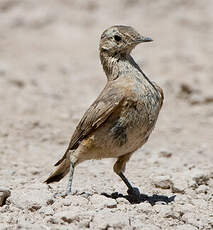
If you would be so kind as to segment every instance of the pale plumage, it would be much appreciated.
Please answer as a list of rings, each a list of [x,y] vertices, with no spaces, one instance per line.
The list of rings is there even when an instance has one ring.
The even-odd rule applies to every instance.
[[[138,195],[137,191],[133,188],[124,175],[125,166],[133,152],[142,146],[148,139],[150,134],[154,127],[161,107],[163,102],[163,93],[162,89],[148,79],[130,55],[131,50],[138,44],[144,42],[153,41],[149,38],[143,37],[131,27],[125,26],[114,26],[104,31],[101,37],[100,46],[100,57],[103,68],[107,76],[108,81],[105,87],[97,99],[88,109],[79,123],[72,137],[66,152],[62,158],[56,164],[58,167],[55,172],[50,175],[46,182],[47,183],[58,181],[66,175],[70,171],[70,178],[67,192],[71,193],[71,186],[73,171],[75,166],[85,160],[107,158],[119,158],[114,166],[114,170],[128,186],[130,193],[136,196]]]

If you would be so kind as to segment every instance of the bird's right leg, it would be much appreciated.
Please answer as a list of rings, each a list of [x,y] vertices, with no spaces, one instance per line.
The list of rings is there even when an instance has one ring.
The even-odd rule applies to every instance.
[[[130,195],[134,196],[137,200],[140,199],[140,190],[139,192],[138,188],[132,186],[130,182],[128,180],[123,173],[125,171],[125,167],[127,162],[130,158],[132,154],[133,153],[128,153],[130,154],[127,154],[118,158],[113,168],[115,173],[120,176],[120,177],[126,185],[128,188],[127,194],[128,193]]]

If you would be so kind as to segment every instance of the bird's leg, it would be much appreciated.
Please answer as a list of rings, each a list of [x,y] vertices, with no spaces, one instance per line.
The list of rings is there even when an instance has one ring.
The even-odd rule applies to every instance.
[[[140,192],[138,188],[132,186],[130,182],[128,180],[123,173],[125,170],[126,163],[129,159],[131,157],[132,153],[128,153],[130,154],[127,154],[118,158],[113,168],[116,174],[120,176],[120,178],[121,178],[128,188],[128,189],[127,193],[132,196],[135,197],[136,200],[139,200],[140,198]]]
[[[71,195],[72,193],[72,184],[74,169],[74,165],[71,160],[70,162],[69,177],[67,187],[67,195]]]
[[[119,175],[128,188],[127,194],[128,193],[130,195],[135,196],[137,199],[140,198],[140,192],[138,188],[132,186],[131,184],[122,172],[121,172],[117,175]]]
[[[128,180],[122,172],[121,172],[117,175],[119,175],[128,188],[128,189],[132,190],[133,188],[129,181]]]

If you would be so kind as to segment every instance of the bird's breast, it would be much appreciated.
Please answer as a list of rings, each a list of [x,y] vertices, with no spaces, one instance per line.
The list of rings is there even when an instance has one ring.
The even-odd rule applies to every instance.
[[[154,127],[159,113],[160,107],[160,102],[157,94],[155,96],[155,92],[147,90],[146,93],[138,93],[137,90],[134,94],[134,97],[130,97],[126,99],[120,112],[119,116],[112,116],[110,120],[109,131],[109,135],[113,143],[128,152],[134,151],[143,145],[147,140],[150,134]]]
[[[109,157],[118,157],[135,151],[143,145],[147,140],[149,136],[155,125],[159,112],[161,103],[158,95],[153,88],[145,87],[142,85],[136,84],[136,87],[133,83],[129,84],[129,88],[125,92],[125,99],[121,105],[119,109],[112,113],[105,123],[94,132],[90,137],[92,145],[90,150],[87,149],[87,152],[91,152],[91,158],[95,159]]]

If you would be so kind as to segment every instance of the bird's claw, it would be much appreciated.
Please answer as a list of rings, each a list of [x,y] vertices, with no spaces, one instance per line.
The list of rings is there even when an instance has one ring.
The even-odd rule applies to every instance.
[[[141,193],[140,192],[138,188],[136,187],[131,188],[133,189],[128,189],[127,192],[130,197],[136,202],[140,202]]]

